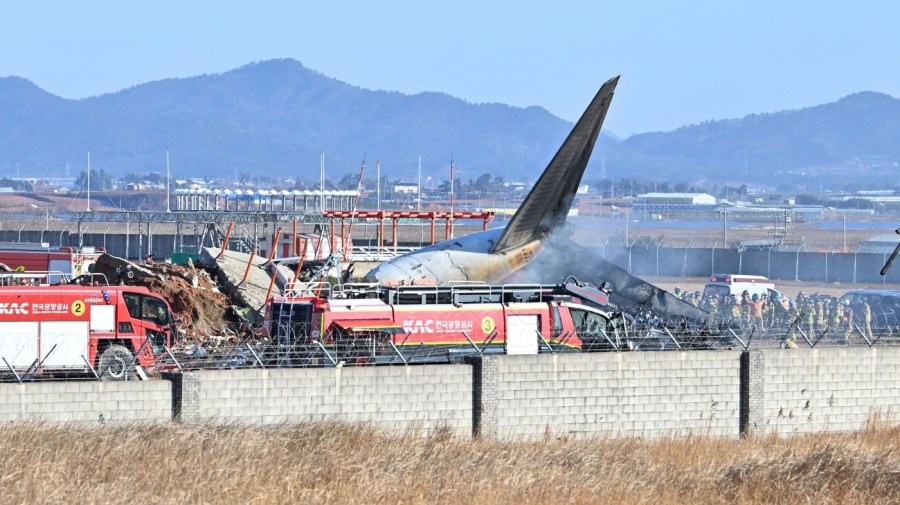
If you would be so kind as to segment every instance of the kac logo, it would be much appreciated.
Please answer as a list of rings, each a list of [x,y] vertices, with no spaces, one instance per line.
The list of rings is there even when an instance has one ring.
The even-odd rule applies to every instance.
[[[22,303],[0,303],[0,314],[29,314],[28,308],[29,304],[27,301]]]
[[[404,320],[402,325],[404,330],[408,333],[412,334],[421,333],[434,334],[434,320]]]

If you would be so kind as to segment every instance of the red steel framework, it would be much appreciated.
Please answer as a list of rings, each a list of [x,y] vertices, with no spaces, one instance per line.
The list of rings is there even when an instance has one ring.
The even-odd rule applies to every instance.
[[[450,240],[453,222],[459,219],[482,219],[484,231],[495,216],[493,212],[470,211],[459,211],[455,212],[443,211],[369,210],[354,211],[338,210],[324,211],[323,216],[331,219],[330,234],[331,250],[335,251],[335,220],[340,218],[340,236],[344,245],[348,242],[345,233],[345,223],[347,219],[373,218],[378,220],[379,231],[378,236],[378,251],[382,252],[384,245],[384,229],[386,220],[391,220],[392,228],[392,241],[393,251],[397,252],[397,229],[400,219],[411,219],[428,220],[430,224],[430,232],[431,244],[435,244],[435,223],[439,220],[444,220],[445,240]],[[344,250],[344,257],[345,261],[348,251]]]

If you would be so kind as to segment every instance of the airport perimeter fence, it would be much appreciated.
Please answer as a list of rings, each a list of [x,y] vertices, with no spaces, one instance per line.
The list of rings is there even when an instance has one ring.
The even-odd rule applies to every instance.
[[[845,251],[841,244],[783,243],[779,245],[746,245],[765,241],[725,242],[702,240],[661,239],[663,237],[633,236],[627,239],[622,235],[588,246],[633,275],[673,277],[705,277],[719,273],[762,275],[777,280],[879,284],[900,283],[900,268],[891,269],[885,277],[879,272],[893,250],[893,244],[882,246],[857,246],[855,250]],[[111,255],[131,259],[140,259],[152,254],[159,258],[170,258],[173,252],[199,252],[204,242],[210,243],[201,223],[184,224],[178,235],[134,223],[127,234],[107,223],[84,223],[79,231],[76,223],[52,222],[53,230],[44,219],[23,220],[0,215],[0,242],[47,243],[52,247],[61,246],[75,247],[86,246],[104,247]],[[422,234],[422,244],[427,243],[427,237]]]
[[[175,251],[198,252],[201,247],[202,234],[186,233],[180,235],[155,233],[150,235],[137,233],[127,234],[110,232],[105,228],[101,231],[93,231],[83,232],[80,236],[75,229],[75,225],[70,224],[62,230],[49,232],[31,229],[11,230],[0,231],[0,242],[9,242],[33,244],[47,243],[51,248],[60,246],[78,248],[85,246],[102,247],[111,255],[134,260],[143,258],[150,254],[160,258],[170,258]]]
[[[636,276],[676,277],[706,277],[720,273],[754,275],[760,275],[777,280],[874,284],[891,284],[900,283],[900,268],[891,268],[885,276],[880,275],[881,270],[893,251],[893,247],[859,249],[851,252],[843,252],[839,247],[811,250],[802,244],[786,250],[777,246],[759,247],[722,247],[717,244],[700,244],[692,243],[685,247],[671,247],[662,242],[652,243],[635,243],[627,247],[606,242],[594,249],[606,259]]]
[[[858,249],[850,252],[843,252],[839,246],[814,249],[802,244],[787,250],[777,247],[725,247],[717,243],[690,242],[685,246],[671,246],[662,241],[636,241],[629,246],[607,241],[591,248],[633,275],[664,277],[705,277],[720,273],[760,275],[777,280],[874,284],[889,284],[900,283],[900,268],[892,268],[885,277],[880,275],[880,270],[892,252],[892,247]],[[80,235],[72,230],[65,229],[59,232],[48,233],[38,230],[12,230],[0,231],[0,242],[49,243],[51,247],[60,246],[78,247],[82,245],[101,246],[114,256],[138,260],[151,253],[160,258],[169,258],[174,251],[199,252],[203,238],[200,232],[186,232],[178,236],[171,234],[126,234],[89,231]]]

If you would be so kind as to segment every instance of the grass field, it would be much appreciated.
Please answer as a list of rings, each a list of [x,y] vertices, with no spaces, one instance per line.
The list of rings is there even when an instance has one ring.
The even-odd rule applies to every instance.
[[[696,437],[648,441],[637,439],[575,441],[503,442],[462,439],[443,433],[425,436],[388,437],[370,428],[320,424],[273,428],[160,426],[81,430],[31,425],[0,428],[0,494],[4,503],[215,503],[392,503],[545,504],[549,503],[692,504],[896,503],[900,502],[900,429],[877,423],[857,434],[733,440]]]

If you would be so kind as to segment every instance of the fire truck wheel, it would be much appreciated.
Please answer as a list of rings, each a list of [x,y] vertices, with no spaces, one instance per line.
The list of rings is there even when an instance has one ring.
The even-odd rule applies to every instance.
[[[119,381],[126,380],[128,376],[132,375],[135,369],[132,362],[133,356],[131,352],[125,347],[121,345],[111,345],[104,350],[99,359],[99,365],[98,370],[101,380],[110,381]]]

